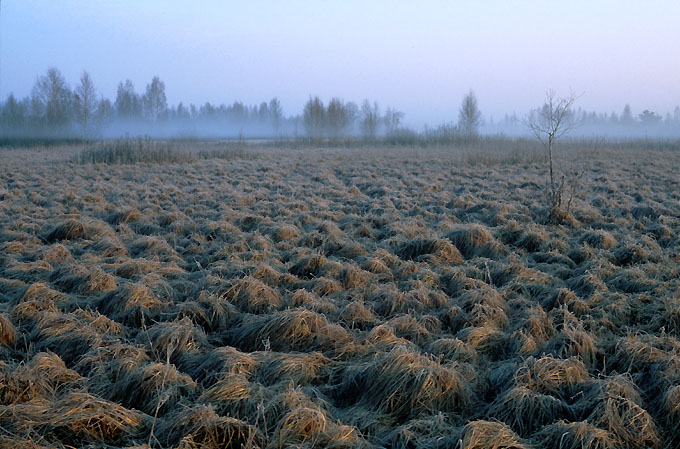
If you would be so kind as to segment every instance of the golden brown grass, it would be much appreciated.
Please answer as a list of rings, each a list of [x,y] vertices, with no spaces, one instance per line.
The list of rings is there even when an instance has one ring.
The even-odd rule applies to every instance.
[[[206,144],[197,142],[189,160],[159,158],[136,164],[134,157],[105,164],[74,163],[71,156],[82,148],[0,152],[0,444],[15,447],[334,448],[532,448],[597,449],[677,446],[680,369],[680,223],[678,153],[643,147],[584,153],[564,146],[564,166],[577,162],[585,167],[583,182],[568,219],[557,225],[544,220],[544,166],[533,156],[474,155],[475,148],[245,148],[241,155],[198,153]]]

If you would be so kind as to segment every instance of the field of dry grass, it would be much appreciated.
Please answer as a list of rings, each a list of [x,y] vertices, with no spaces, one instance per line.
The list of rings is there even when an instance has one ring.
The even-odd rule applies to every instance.
[[[236,152],[209,152],[168,162],[91,163],[93,155],[74,147],[0,150],[0,447],[347,448],[536,448],[589,449],[678,447],[680,416],[680,152],[652,150],[642,146],[630,148],[564,151],[561,166],[570,164],[582,171],[570,217],[558,225],[545,222],[545,156],[516,150],[484,153],[445,149],[298,149],[252,148]]]

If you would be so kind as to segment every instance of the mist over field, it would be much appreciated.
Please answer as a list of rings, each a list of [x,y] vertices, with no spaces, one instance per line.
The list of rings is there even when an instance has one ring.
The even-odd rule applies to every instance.
[[[358,1],[164,1],[6,0],[0,3],[0,448],[251,449],[674,449],[680,446],[680,61],[678,57],[680,1]]]
[[[199,6],[151,1],[135,5],[111,5],[71,0],[62,2],[32,1],[4,1],[0,14],[0,131],[4,135],[52,135],[115,138],[128,134],[172,138],[236,138],[309,137],[310,131],[303,125],[305,104],[317,95],[326,108],[334,97],[350,107],[349,122],[340,131],[344,137],[362,136],[363,101],[378,105],[376,136],[407,132],[421,135],[439,128],[451,132],[458,123],[461,101],[471,89],[476,95],[481,113],[479,131],[483,135],[530,136],[523,122],[532,109],[542,106],[546,90],[555,89],[559,95],[576,94],[574,137],[673,138],[680,136],[680,92],[676,75],[680,68],[674,44],[680,37],[672,18],[680,15],[679,6],[671,1],[574,3],[568,5],[490,2],[484,5],[430,1],[421,8],[400,2],[387,7],[380,2],[329,2],[313,5],[298,1],[286,6],[267,1],[238,4],[210,1]],[[75,96],[84,70],[90,75],[92,103],[84,114]],[[40,84],[52,68],[57,70],[48,85]],[[274,112],[266,107],[275,97],[280,107]],[[155,78],[159,81],[151,95],[147,91]],[[397,120],[385,112],[397,112]]]

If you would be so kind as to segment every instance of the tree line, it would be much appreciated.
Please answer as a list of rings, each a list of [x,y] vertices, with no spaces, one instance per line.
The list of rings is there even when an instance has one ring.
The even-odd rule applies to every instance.
[[[527,131],[516,114],[506,115],[501,121],[483,120],[474,91],[468,91],[458,109],[458,119],[417,133],[404,126],[404,113],[390,106],[383,111],[377,102],[365,100],[360,104],[334,97],[326,104],[317,96],[310,96],[301,113],[286,115],[277,97],[252,106],[236,101],[229,105],[208,103],[168,105],[165,84],[157,75],[138,93],[130,79],[118,83],[114,101],[100,95],[90,75],[85,70],[72,90],[58,68],[51,68],[43,75],[38,77],[29,96],[18,100],[12,93],[0,105],[0,134],[6,137],[76,137],[88,139],[103,137],[118,137],[125,134],[173,137],[280,137],[307,138],[314,141],[340,142],[349,138],[372,140],[383,138],[405,141],[416,139],[441,142],[476,139],[480,134],[521,134]],[[621,113],[603,114],[581,110],[571,111],[574,123],[586,133],[644,133],[667,130],[680,135],[680,107],[663,117],[647,109],[636,115],[627,104]]]

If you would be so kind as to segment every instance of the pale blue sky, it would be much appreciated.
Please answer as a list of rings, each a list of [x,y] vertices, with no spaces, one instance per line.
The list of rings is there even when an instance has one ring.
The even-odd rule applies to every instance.
[[[118,82],[130,77],[139,93],[156,73],[165,81],[169,102],[229,103],[239,99],[251,105],[278,95],[287,114],[299,112],[310,94],[317,94],[327,101],[332,95],[356,101],[368,98],[403,109],[411,126],[455,120],[462,96],[470,87],[476,91],[482,111],[500,118],[505,112],[522,114],[542,101],[546,88],[566,93],[571,88],[581,95],[576,106],[618,113],[628,101],[636,114],[646,108],[665,115],[680,102],[680,0],[525,1],[287,1],[59,0],[4,0],[0,12],[0,97],[28,95],[36,77],[53,65],[59,68],[73,87],[83,69],[88,69],[101,93],[113,100]]]

